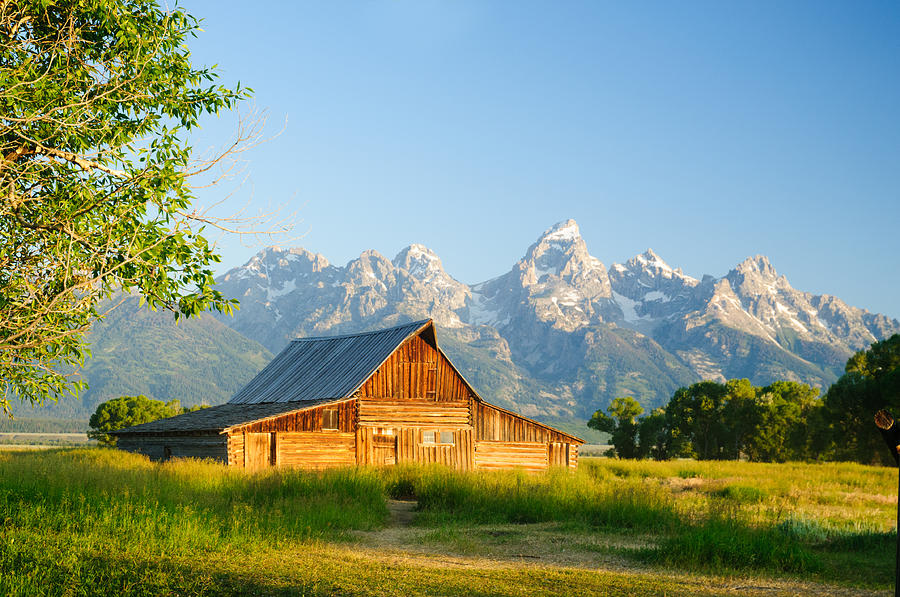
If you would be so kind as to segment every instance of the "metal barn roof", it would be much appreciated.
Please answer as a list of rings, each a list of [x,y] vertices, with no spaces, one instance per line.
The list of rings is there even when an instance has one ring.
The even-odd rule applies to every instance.
[[[382,330],[338,336],[295,339],[246,385],[232,397],[228,404],[245,404],[303,402],[347,397],[362,385],[389,356],[406,340],[431,325],[431,320],[422,320]]]
[[[204,408],[179,415],[138,425],[121,430],[110,432],[111,435],[124,435],[134,433],[201,432],[221,432],[229,428],[305,409],[335,401],[328,399],[324,400],[303,402],[302,404],[294,403],[234,404],[228,403],[214,407]]]

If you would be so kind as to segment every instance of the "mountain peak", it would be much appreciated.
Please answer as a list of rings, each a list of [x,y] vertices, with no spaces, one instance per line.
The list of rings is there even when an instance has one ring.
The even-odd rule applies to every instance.
[[[401,250],[392,261],[394,266],[408,271],[418,277],[422,277],[424,274],[436,272],[443,272],[443,268],[440,259],[434,251],[421,244],[414,243]]]
[[[646,268],[650,268],[665,271],[673,271],[671,267],[656,253],[649,247],[644,253],[637,255],[634,259],[635,262]]]
[[[413,243],[401,250],[393,260],[394,265],[398,266],[402,263],[411,261],[440,261],[436,253],[424,245],[416,243]]]
[[[574,219],[567,219],[567,220],[559,222],[544,232],[538,241],[574,241],[581,238],[580,231],[578,225]]]
[[[741,274],[756,273],[758,272],[766,277],[777,278],[778,274],[766,256],[762,255],[755,255],[757,256],[747,258],[736,266],[735,270]]]
[[[630,259],[624,264],[613,264],[612,270],[617,278],[633,276],[644,278],[646,283],[651,279],[663,278],[668,279],[677,279],[690,286],[695,286],[699,282],[690,276],[684,274],[681,268],[673,268],[655,252],[652,248],[648,248],[646,251]]]

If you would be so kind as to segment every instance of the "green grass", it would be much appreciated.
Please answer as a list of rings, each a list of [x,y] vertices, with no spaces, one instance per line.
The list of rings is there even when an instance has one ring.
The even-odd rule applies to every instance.
[[[439,467],[352,468],[318,472],[273,470],[251,475],[210,462],[186,461],[154,464],[139,456],[108,449],[84,448],[38,452],[0,452],[0,595],[372,594],[377,595],[438,594],[728,594],[735,575],[885,590],[892,585],[897,471],[849,464],[808,465],[804,464],[769,465],[725,462],[633,462],[584,458],[578,471],[553,470],[537,476],[518,472],[458,473]],[[408,542],[386,547],[375,539],[388,523],[387,498],[417,498],[419,511]],[[523,557],[545,557],[538,566],[515,564]],[[573,556],[572,562],[552,559],[563,552]],[[611,558],[618,562],[610,572],[601,564]],[[464,558],[449,566],[445,558]]]
[[[437,524],[449,522],[486,524],[560,522],[597,527],[644,530],[673,528],[679,522],[675,504],[669,493],[657,484],[639,480],[604,483],[589,474],[573,474],[566,469],[552,470],[542,475],[530,475],[520,471],[460,473],[440,467],[398,467],[384,473],[389,477],[388,491],[392,492],[394,487],[402,487],[404,492],[414,494],[418,500],[421,524]]]

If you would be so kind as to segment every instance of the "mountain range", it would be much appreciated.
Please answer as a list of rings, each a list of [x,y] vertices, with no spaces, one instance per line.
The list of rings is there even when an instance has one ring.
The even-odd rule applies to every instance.
[[[100,401],[124,394],[142,393],[158,399],[179,399],[184,405],[222,403],[294,337],[366,331],[428,316],[439,326],[439,343],[484,398],[559,426],[581,422],[617,396],[632,395],[648,409],[665,404],[677,388],[704,379],[748,378],[758,386],[780,379],[801,381],[824,389],[839,376],[849,355],[900,330],[900,321],[844,304],[838,297],[799,292],[762,256],[749,257],[721,277],[694,278],[671,266],[651,250],[609,267],[590,254],[575,220],[563,221],[546,230],[506,273],[476,285],[463,284],[445,270],[438,255],[421,244],[409,245],[391,260],[371,249],[343,266],[332,265],[325,257],[302,248],[268,248],[216,279],[219,289],[242,304],[233,317],[209,314],[175,325],[170,314],[149,313],[132,298],[93,328],[89,336],[93,354],[83,373],[91,387],[81,402],[65,401],[46,410],[44,416],[88,416]]]
[[[778,379],[794,380],[825,388],[839,376],[850,354],[900,330],[899,321],[848,305],[836,297],[797,291],[762,255],[748,258],[721,277],[694,278],[671,266],[651,250],[608,268],[589,252],[575,220],[566,220],[546,230],[506,274],[475,285],[464,284],[445,271],[437,254],[421,244],[408,245],[392,260],[370,249],[342,267],[330,264],[324,256],[302,249],[267,248],[217,280],[221,291],[242,301],[240,311],[232,318],[220,317],[221,322],[276,353],[293,337],[363,331],[423,317],[434,318],[447,352],[482,393],[525,414],[547,420],[585,418],[617,396],[632,395],[649,408],[664,404],[678,387],[703,379],[746,377],[760,386]]]

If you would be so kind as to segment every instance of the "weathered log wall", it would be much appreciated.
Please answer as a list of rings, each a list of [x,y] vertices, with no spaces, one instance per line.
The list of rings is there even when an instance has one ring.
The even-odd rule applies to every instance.
[[[163,461],[173,458],[190,458],[211,459],[225,463],[229,462],[225,437],[219,434],[189,435],[180,435],[174,434],[156,436],[132,434],[120,436],[117,442],[117,447],[122,450],[147,455],[152,461]]]
[[[359,403],[359,425],[374,427],[416,427],[435,426],[447,428],[469,427],[470,422],[469,401],[450,402],[419,399],[396,400],[382,399],[360,399]]]
[[[227,463],[231,466],[243,467],[244,465],[245,452],[244,447],[244,437],[243,433],[235,433],[237,434],[232,434],[227,437]]]
[[[569,467],[573,470],[577,469],[578,463],[578,444],[568,444],[569,452]]]
[[[475,441],[475,447],[474,460],[475,468],[481,470],[494,470],[520,468],[533,472],[544,471],[548,466],[548,447],[546,443],[536,442],[506,441]]]
[[[435,427],[422,428],[410,427],[403,427],[394,430],[395,435],[384,435],[376,434],[373,428],[361,426],[357,431],[356,437],[357,455],[357,463],[379,465],[402,463],[441,464],[461,470],[472,470],[474,466],[474,442],[471,427],[455,429]],[[452,443],[424,443],[423,433],[434,431],[439,439],[441,431],[450,432],[452,436]]]
[[[477,440],[516,442],[561,442],[566,443],[573,442],[571,438],[546,426],[530,420],[516,414],[483,402],[473,402],[473,427],[475,428]]]
[[[320,469],[341,466],[350,466],[356,464],[356,445],[354,433],[331,432],[278,432],[274,434],[276,459],[275,465],[281,467],[296,467],[310,469]]]
[[[356,400],[350,399],[342,402],[326,404],[305,410],[250,423],[241,427],[232,428],[231,433],[242,431],[257,433],[266,432],[322,431],[322,412],[327,409],[338,409],[338,431],[349,433],[355,432],[356,408]],[[298,407],[302,408],[302,403],[298,403]]]

